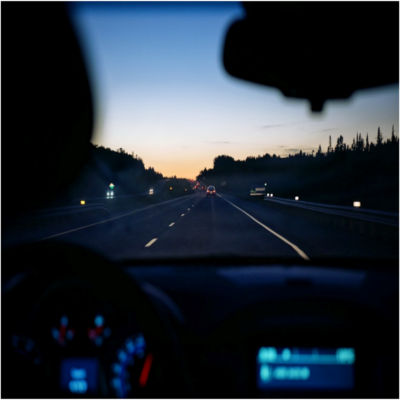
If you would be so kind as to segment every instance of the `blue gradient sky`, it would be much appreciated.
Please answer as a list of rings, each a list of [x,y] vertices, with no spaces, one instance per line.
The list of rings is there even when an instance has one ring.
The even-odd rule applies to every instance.
[[[398,135],[398,86],[357,92],[349,101],[328,101],[323,114],[312,114],[306,101],[286,99],[276,90],[240,81],[225,74],[221,60],[224,35],[229,24],[244,13],[239,3],[145,3],[87,3],[72,4],[72,15],[82,41],[95,90],[97,114],[94,142],[115,149],[121,147],[140,156],[147,167],[151,166],[167,176],[194,178],[205,167],[211,167],[215,156],[225,154],[242,159],[248,156],[274,153],[284,156],[299,150],[310,152],[320,144],[326,150],[329,134],[334,141],[341,133],[349,145],[357,131],[374,139],[379,125],[385,137],[390,136],[392,124]],[[360,62],[361,69],[368,60]]]

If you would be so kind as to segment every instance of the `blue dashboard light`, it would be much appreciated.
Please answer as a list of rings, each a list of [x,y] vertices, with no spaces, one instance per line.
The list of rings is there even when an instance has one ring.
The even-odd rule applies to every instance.
[[[354,349],[350,348],[339,348],[338,350],[337,348],[336,355],[337,360],[339,363],[348,364],[353,364],[355,360],[355,356]]]
[[[116,389],[120,389],[122,385],[121,380],[121,379],[116,377],[112,379],[112,386]]]
[[[59,336],[59,332],[58,329],[54,328],[51,331],[52,335],[55,340],[58,340]]]
[[[69,358],[62,360],[60,371],[60,388],[70,393],[77,394],[96,393],[98,382],[98,361],[94,358]]]
[[[63,315],[60,320],[60,324],[63,326],[67,326],[68,324],[68,317],[65,315]]]
[[[77,380],[86,379],[86,370],[82,368],[71,368],[70,372],[71,378]]]
[[[117,375],[120,375],[122,372],[122,366],[120,364],[114,363],[112,367],[113,372]]]
[[[125,363],[127,359],[127,355],[125,351],[121,350],[120,350],[118,354],[118,359],[119,359],[121,363]]]
[[[133,354],[135,353],[135,349],[136,347],[132,339],[128,339],[126,343],[126,348],[128,352],[128,353]]]
[[[137,356],[141,358],[143,357],[145,353],[145,349],[146,345],[144,338],[142,335],[138,335],[136,339],[136,352]]]
[[[350,390],[354,388],[354,378],[355,348],[295,348],[261,347],[258,352],[257,357],[258,370],[257,375],[258,387],[262,390],[297,390],[301,389],[308,390]]]
[[[260,363],[269,362],[273,362],[276,360],[277,356],[277,352],[275,348],[273,347],[261,347],[258,354],[258,360]]]
[[[86,393],[88,388],[87,382],[84,380],[75,380],[69,382],[69,389],[71,393],[75,393],[80,394]]]
[[[139,347],[144,347],[145,345],[145,341],[143,336],[142,335],[138,335],[140,336],[137,336],[136,341],[136,345]]]
[[[123,392],[123,386],[120,378],[115,377],[115,378],[112,379],[111,384],[115,391],[116,391],[117,397],[118,397],[122,398],[124,393]]]
[[[269,381],[271,378],[271,370],[269,366],[267,365],[262,365],[260,369],[260,376],[261,380],[265,382],[265,381]]]
[[[100,315],[97,315],[94,320],[94,323],[96,327],[100,327],[104,325],[104,317]]]
[[[289,360],[291,356],[291,352],[290,349],[286,348],[282,351],[282,358],[284,361],[288,361]]]

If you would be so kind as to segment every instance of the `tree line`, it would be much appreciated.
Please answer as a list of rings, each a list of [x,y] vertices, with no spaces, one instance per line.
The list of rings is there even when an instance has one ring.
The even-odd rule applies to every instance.
[[[163,179],[163,175],[159,172],[155,171],[153,167],[146,168],[141,158],[133,153],[129,154],[121,147],[117,151],[99,145],[91,144],[89,160],[85,166],[77,181],[72,186],[69,192],[70,198],[85,196],[89,198],[105,196],[109,183],[114,183],[116,194],[123,195],[141,193],[148,190],[149,186],[154,184]]]
[[[368,134],[364,137],[358,132],[350,145],[346,144],[342,135],[338,136],[334,146],[330,135],[326,151],[319,145],[317,151],[306,153],[301,150],[294,154],[284,157],[268,153],[257,157],[251,156],[243,160],[237,160],[227,155],[220,155],[215,158],[213,168],[201,170],[197,179],[207,184],[214,184],[220,189],[242,195],[246,194],[251,186],[267,183],[267,191],[283,197],[301,196],[304,200],[317,201],[350,205],[354,199],[360,200],[365,207],[389,210],[398,210],[399,156],[399,139],[392,126],[391,136],[384,141],[382,130],[378,127],[375,139],[371,140]]]

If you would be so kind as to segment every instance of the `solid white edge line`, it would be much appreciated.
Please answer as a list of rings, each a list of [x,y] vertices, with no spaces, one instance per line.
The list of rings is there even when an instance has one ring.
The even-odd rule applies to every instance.
[[[145,246],[147,248],[153,245],[158,239],[159,238],[154,238],[150,240]]]
[[[284,237],[273,230],[258,220],[250,214],[236,205],[230,201],[221,196],[222,195],[217,194],[217,197],[218,196],[235,208],[240,211],[252,220],[261,226],[269,232],[281,240],[292,248],[301,257],[306,260],[310,260],[310,259],[304,251],[303,251],[297,246]]]
[[[170,227],[174,226],[175,222],[173,222],[169,224],[169,228]]]

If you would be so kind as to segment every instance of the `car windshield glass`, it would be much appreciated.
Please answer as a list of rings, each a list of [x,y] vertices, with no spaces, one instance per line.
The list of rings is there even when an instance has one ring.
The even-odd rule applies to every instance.
[[[233,2],[211,3],[110,3],[84,2],[69,5],[69,11],[88,68],[95,106],[95,123],[88,161],[66,195],[11,229],[5,240],[10,243],[27,240],[57,240],[80,244],[116,260],[151,258],[234,256],[305,260],[327,258],[398,258],[398,158],[399,106],[398,85],[358,91],[349,99],[327,101],[322,113],[312,113],[306,100],[286,98],[277,90],[234,78],[225,71],[222,58],[226,32],[232,22],[243,17],[245,12],[241,4]],[[217,191],[212,197],[207,194],[207,189]],[[369,60],[360,60],[361,69]]]

